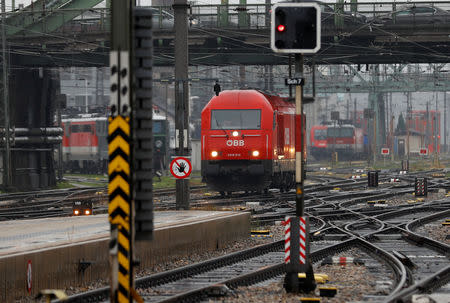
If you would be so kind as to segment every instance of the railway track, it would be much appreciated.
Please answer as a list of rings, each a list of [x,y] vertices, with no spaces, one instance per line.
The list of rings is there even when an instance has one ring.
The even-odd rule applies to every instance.
[[[91,187],[89,188],[82,188],[59,190],[53,190],[37,192],[32,192],[17,194],[7,194],[2,197],[2,202],[0,206],[0,220],[11,220],[48,217],[72,215],[72,205],[74,201],[93,200],[97,200],[101,198],[97,193],[106,191],[104,187]]]
[[[107,209],[106,203],[107,199],[106,188],[102,186],[98,187],[89,187],[58,190],[51,190],[20,193],[4,194],[0,195],[0,215],[0,219],[5,220],[25,218],[37,218],[57,216],[71,215],[71,207],[74,200],[90,200],[94,202],[94,213],[105,213]],[[223,198],[219,196],[195,197],[192,200],[191,206],[195,208],[241,205],[247,202],[256,202],[265,201],[264,204],[274,203],[266,208],[268,213],[271,207],[280,209],[292,207],[287,203],[281,201],[295,200],[294,192],[278,193],[275,191],[268,195],[258,194],[241,194],[237,193],[231,196]],[[310,200],[314,197],[329,196],[328,190],[332,190],[337,187],[344,189],[354,189],[365,185],[366,179],[356,180],[341,179],[331,176],[324,176],[320,177],[315,177],[316,182],[322,183],[305,186],[306,198]],[[175,204],[174,199],[169,199],[175,195],[175,189],[154,190],[155,204],[155,209],[160,210],[169,210],[175,208]],[[191,192],[201,191],[207,188],[204,186],[191,187]],[[72,177],[73,180],[82,181],[92,180],[90,178],[84,178]],[[325,204],[329,203],[330,198],[326,198],[319,203]],[[347,199],[348,195],[340,195],[336,193],[340,199]],[[277,212],[278,218],[290,213],[282,213]],[[316,200],[307,202],[312,205],[319,202]],[[440,187],[448,185],[441,182]],[[357,196],[353,192],[350,196]],[[433,189],[433,183],[429,187]],[[355,203],[359,200],[352,200]],[[366,194],[362,191],[361,195]],[[166,197],[170,198],[163,201]]]
[[[196,302],[211,296],[224,295],[228,294],[229,290],[239,286],[257,284],[269,279],[281,278],[285,271],[285,264],[280,262],[284,257],[284,240],[276,242],[200,263],[157,274],[136,280],[138,291],[146,302]],[[376,247],[364,240],[354,238],[337,244],[329,244],[326,240],[319,243],[312,243],[312,249],[311,258],[314,262],[318,262],[334,254],[353,249],[359,250],[374,258],[372,268],[384,264],[388,271],[395,274],[398,285],[403,284],[404,276],[401,264],[386,252],[378,249],[376,254],[373,253]],[[109,287],[73,296],[66,302],[101,302],[108,299],[109,293]],[[400,285],[394,289],[400,289]]]
[[[330,184],[310,190],[310,198],[306,203],[311,223],[311,259],[317,268],[322,268],[320,262],[333,256],[345,254],[362,260],[365,268],[377,281],[376,288],[365,295],[365,299],[377,302],[397,302],[408,299],[414,294],[434,290],[438,292],[445,292],[450,278],[450,269],[448,265],[450,258],[450,246],[413,231],[428,223],[450,216],[450,201],[448,197],[415,205],[404,204],[385,207],[370,207],[362,202],[389,194],[386,198],[409,194],[413,191],[408,180],[404,186],[388,186],[382,191],[372,189],[370,196],[368,191],[342,194],[336,196],[336,192],[330,192]],[[203,262],[152,275],[136,280],[139,292],[147,302],[168,302],[199,301],[216,296],[223,296],[240,286],[256,284],[260,286],[281,279],[285,271],[284,264],[280,263],[284,257],[282,240],[258,248],[250,249]],[[100,302],[107,299],[109,295],[108,287],[70,297],[69,302]],[[272,203],[279,208],[286,208],[286,212],[277,214],[279,219],[291,212],[293,206],[289,201],[293,197],[292,193],[272,193],[273,201],[265,202],[266,205]],[[357,182],[341,182],[341,186],[351,189],[363,185]],[[446,189],[447,182],[430,182],[431,187],[436,190],[440,187]],[[234,196],[226,200],[242,200],[243,197]],[[264,213],[259,216],[254,214],[259,220],[268,214]],[[226,203],[217,197],[216,202]],[[265,211],[272,209],[268,207]]]
[[[108,199],[107,190],[105,186],[99,187],[90,187],[76,188],[57,190],[50,190],[19,193],[4,194],[0,196],[0,220],[10,220],[64,216],[68,216],[72,215],[72,205],[74,201],[93,201],[94,213],[106,213],[108,209],[107,203]],[[154,197],[160,197],[174,195],[175,189],[161,189],[154,191]],[[194,186],[190,189],[195,192],[207,188],[204,186]],[[174,206],[167,209],[174,209],[176,204],[170,203]]]

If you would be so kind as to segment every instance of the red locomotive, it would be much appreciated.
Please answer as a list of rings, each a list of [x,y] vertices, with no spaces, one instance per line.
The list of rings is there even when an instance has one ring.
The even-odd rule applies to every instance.
[[[284,98],[267,94],[256,90],[233,90],[221,92],[219,96],[213,97],[201,112],[201,141],[202,177],[208,186],[224,195],[233,191],[267,191],[269,187],[276,187],[283,191],[295,186],[295,105]]]
[[[62,126],[64,130],[63,143],[63,162],[65,170],[70,172],[93,173],[106,173],[108,164],[107,119],[104,115],[98,114],[86,114],[78,117],[67,117],[62,120]],[[161,115],[158,108],[154,106],[152,117],[153,122],[152,126],[153,138],[153,167],[155,170],[164,170],[167,157],[169,151],[169,123],[165,116]]]
[[[324,125],[316,125],[311,127],[310,136],[310,145],[311,155],[317,160],[325,159],[327,156],[327,130],[328,126]]]
[[[352,125],[345,125],[333,126],[328,126],[327,131],[327,147],[329,154],[336,152],[338,153],[340,159],[359,159],[365,155],[363,130]]]
[[[337,126],[327,125],[318,125],[312,126],[310,139],[311,145],[311,153],[316,160],[330,159],[333,152],[338,152],[338,159],[359,159],[364,157],[367,153],[367,142],[365,142],[365,137],[362,129],[349,124],[335,125]]]
[[[87,115],[84,117],[62,119],[62,125],[64,130],[63,143],[63,159],[65,170],[76,172],[95,173],[106,172],[108,158],[107,145],[107,128],[106,117],[93,117]]]

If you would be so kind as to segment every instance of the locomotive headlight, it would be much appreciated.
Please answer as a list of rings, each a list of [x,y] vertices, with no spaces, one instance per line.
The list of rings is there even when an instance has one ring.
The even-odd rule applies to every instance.
[[[258,153],[260,152],[256,150],[252,152],[252,154],[254,157],[258,157],[260,153]]]
[[[212,151],[211,154],[212,157],[217,157],[218,156],[218,152],[216,151]]]
[[[83,212],[85,212],[85,215],[90,215],[91,213],[92,212],[88,209],[87,209]]]
[[[239,136],[239,132],[237,131],[233,131],[232,134],[233,137],[235,137]]]
[[[80,213],[80,211],[76,209],[76,210],[73,211],[74,215],[79,215]]]

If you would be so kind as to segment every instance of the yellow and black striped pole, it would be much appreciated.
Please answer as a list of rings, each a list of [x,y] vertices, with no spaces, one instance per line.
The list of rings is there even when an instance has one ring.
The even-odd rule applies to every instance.
[[[111,74],[110,82],[111,86],[109,115],[108,120],[108,146],[109,164],[108,168],[109,180],[108,190],[109,198],[109,206],[108,211],[111,228],[110,254],[111,258],[111,288],[110,301],[119,303],[132,302],[132,295],[134,276],[133,268],[134,216],[132,178],[133,159],[132,136],[132,88],[133,70],[132,66],[133,56],[133,21],[134,1],[111,0],[111,40],[110,63]]]
[[[152,172],[152,93],[151,88],[152,72],[152,13],[150,9],[140,8],[136,10],[134,6],[134,1],[111,0],[111,46],[110,57],[111,79],[110,109],[108,121],[109,185],[109,219],[111,226],[110,257],[111,263],[111,287],[110,302],[143,302],[134,288],[134,273],[133,268],[134,240],[147,241],[152,239],[153,225]]]
[[[117,229],[117,245],[118,249],[117,254],[118,269],[117,278],[118,284],[115,296],[117,302],[129,302],[132,278],[131,261],[132,232],[131,225],[131,205],[130,144],[130,118],[119,116],[109,117],[108,138],[109,168],[108,166],[109,182],[108,190],[109,198],[109,206],[108,211],[110,224]]]

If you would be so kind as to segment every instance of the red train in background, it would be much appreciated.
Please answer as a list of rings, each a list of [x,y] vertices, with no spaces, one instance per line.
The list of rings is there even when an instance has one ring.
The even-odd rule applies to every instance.
[[[104,114],[94,114],[81,115],[76,117],[65,117],[62,121],[62,126],[64,131],[62,149],[64,170],[68,172],[94,174],[102,174],[107,172],[108,158],[108,149],[107,136],[108,132],[107,125],[107,119]],[[153,150],[153,170],[158,171],[166,170],[168,155],[170,154],[169,133],[169,122],[165,116],[161,115],[158,108],[154,105],[152,116]]]
[[[201,170],[203,179],[211,189],[219,191],[222,195],[236,191],[266,191],[270,188],[278,188],[282,191],[295,187],[295,104],[288,102],[286,98],[271,95],[255,90],[232,90],[221,92],[219,96],[213,97],[201,112]]]
[[[327,146],[330,153],[337,152],[339,159],[360,159],[367,155],[363,152],[365,151],[364,144],[364,137],[363,130],[352,125],[345,124],[337,126],[329,126],[327,130]]]
[[[101,173],[106,172],[108,161],[107,124],[107,117],[98,117],[89,114],[81,117],[62,119],[62,126],[64,130],[63,143],[63,158],[64,170],[72,172],[95,173]]]
[[[367,143],[362,129],[348,124],[343,124],[341,125],[320,125],[312,126],[310,136],[310,147],[311,155],[317,160],[330,159],[333,152],[338,152],[338,159],[360,159],[365,157],[367,152]]]
[[[310,134],[310,150],[311,154],[314,158],[318,160],[326,158],[327,154],[327,130],[328,126],[326,125],[315,125],[311,127]]]

